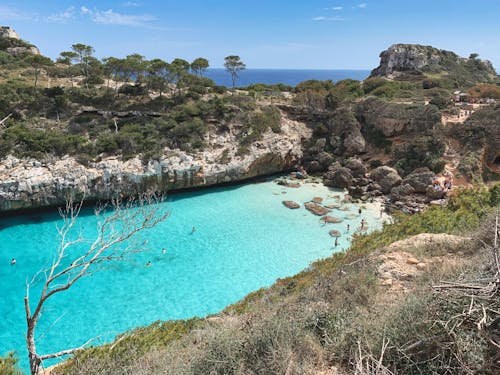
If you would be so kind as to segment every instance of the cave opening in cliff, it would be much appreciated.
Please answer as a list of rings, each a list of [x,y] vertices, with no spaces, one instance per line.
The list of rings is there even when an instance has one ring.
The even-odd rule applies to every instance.
[[[495,158],[494,163],[494,165],[498,167],[500,167],[500,155],[499,155]]]

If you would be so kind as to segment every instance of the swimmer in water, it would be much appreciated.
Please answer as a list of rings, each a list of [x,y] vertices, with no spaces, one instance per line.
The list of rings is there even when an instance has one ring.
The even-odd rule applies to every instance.
[[[191,234],[192,232],[193,234],[196,230],[196,229],[193,225],[192,230]]]
[[[12,258],[11,263],[11,265],[15,265],[16,263],[16,259],[14,258]]]

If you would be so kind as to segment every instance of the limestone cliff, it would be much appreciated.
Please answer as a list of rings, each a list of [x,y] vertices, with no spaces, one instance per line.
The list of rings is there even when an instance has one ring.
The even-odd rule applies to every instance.
[[[484,82],[492,80],[496,77],[496,73],[490,61],[477,59],[477,57],[464,58],[459,56],[453,52],[439,49],[430,46],[426,46],[409,44],[394,44],[380,54],[380,65],[372,71],[370,77],[380,77],[397,78],[405,75],[425,72],[440,73],[446,73],[459,76],[470,82]]]
[[[40,53],[39,49],[35,46],[23,41],[19,35],[15,30],[8,26],[0,26],[0,51],[4,51],[12,55],[17,56],[27,54],[35,54],[39,55]]]
[[[258,176],[282,172],[293,167],[302,158],[301,139],[310,137],[311,133],[304,124],[284,118],[281,125],[283,134],[276,134],[269,130],[262,139],[249,146],[249,153],[245,155],[237,155],[238,143],[230,134],[223,135],[211,134],[207,136],[208,147],[198,152],[188,152],[177,149],[166,149],[163,156],[158,160],[152,160],[145,166],[139,157],[124,161],[116,157],[105,158],[101,161],[84,166],[70,156],[43,162],[33,159],[20,159],[10,156],[0,162],[0,211],[8,211],[56,205],[63,203],[68,195],[89,200],[104,200],[119,196],[127,196],[147,191],[164,192],[172,190],[206,186],[239,181]]]

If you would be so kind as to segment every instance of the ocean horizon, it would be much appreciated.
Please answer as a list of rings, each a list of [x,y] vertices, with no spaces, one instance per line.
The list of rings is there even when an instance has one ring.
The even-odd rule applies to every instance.
[[[343,70],[339,69],[333,70],[309,69],[245,69],[239,73],[239,77],[236,86],[241,87],[259,83],[266,84],[282,84],[294,86],[301,82],[308,80],[331,80],[335,82],[345,79],[363,80],[369,76],[371,70]],[[231,75],[223,68],[210,68],[203,74],[208,78],[212,79],[216,84],[228,87],[232,87]]]

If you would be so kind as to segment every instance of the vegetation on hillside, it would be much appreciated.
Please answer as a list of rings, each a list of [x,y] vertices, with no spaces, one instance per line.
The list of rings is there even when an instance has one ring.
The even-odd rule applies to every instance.
[[[491,213],[498,209],[500,185],[489,191],[483,188],[468,189],[455,196],[445,208],[432,207],[414,216],[396,215],[394,223],[367,235],[355,235],[350,250],[312,264],[310,268],[295,276],[280,280],[269,289],[261,289],[215,316],[187,321],[159,323],[132,331],[118,338],[114,343],[81,351],[68,361],[55,369],[55,374],[110,374],[126,372],[130,374],[162,373],[169,374],[242,374],[309,373],[334,367],[341,373],[351,373],[361,361],[373,361],[393,373],[417,374],[422,373],[448,374],[475,373],[493,374],[497,369],[494,348],[478,330],[475,322],[481,318],[482,312],[474,308],[469,320],[456,320],[470,307],[471,299],[461,295],[452,296],[446,292],[431,292],[431,286],[447,280],[465,283],[468,279],[492,277],[495,270],[484,265],[492,264],[490,244],[492,240]],[[436,247],[407,247],[404,251],[424,259],[436,257],[456,259],[456,265],[430,267],[418,277],[405,281],[409,293],[386,297],[386,289],[379,282],[380,249],[389,244],[419,233],[444,233],[472,236],[464,247],[444,243]],[[498,314],[498,299],[490,299],[488,323]]]

